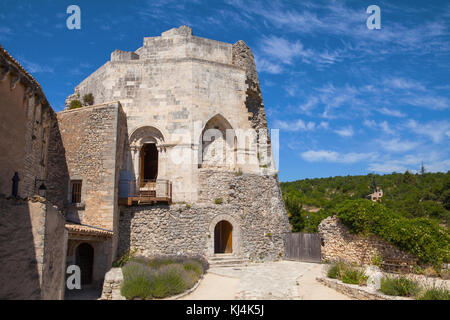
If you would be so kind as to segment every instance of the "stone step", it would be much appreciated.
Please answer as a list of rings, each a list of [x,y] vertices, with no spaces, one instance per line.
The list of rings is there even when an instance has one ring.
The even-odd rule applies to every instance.
[[[211,267],[218,266],[222,267],[229,266],[233,266],[240,265],[244,264],[248,262],[240,257],[237,257],[230,254],[223,254],[219,255],[216,255],[210,258],[209,258],[208,262]]]

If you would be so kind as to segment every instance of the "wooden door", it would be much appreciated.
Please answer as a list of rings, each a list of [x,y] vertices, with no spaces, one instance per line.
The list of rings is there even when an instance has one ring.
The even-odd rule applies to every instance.
[[[215,226],[214,239],[215,243],[214,244],[215,249],[215,253],[232,253],[232,226],[229,222],[225,221],[221,221]]]
[[[286,243],[285,257],[292,260],[308,262],[314,262],[321,263],[321,244],[320,235],[317,233],[300,233],[292,233],[287,236]]]

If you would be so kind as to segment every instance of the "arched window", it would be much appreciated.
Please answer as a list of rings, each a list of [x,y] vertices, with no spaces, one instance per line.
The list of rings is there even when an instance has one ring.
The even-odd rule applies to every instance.
[[[199,167],[234,167],[235,157],[234,153],[236,152],[237,145],[236,136],[233,128],[227,120],[222,115],[218,114],[211,118],[206,124],[201,135],[199,147]]]

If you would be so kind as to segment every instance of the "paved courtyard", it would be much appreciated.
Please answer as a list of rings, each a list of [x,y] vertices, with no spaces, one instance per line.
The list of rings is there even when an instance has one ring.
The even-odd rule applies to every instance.
[[[288,300],[306,300],[315,299],[319,300],[323,299],[332,300],[348,300],[348,297],[318,283],[315,278],[321,274],[323,269],[323,265],[319,264],[289,261],[282,261],[280,262],[254,264],[246,266],[226,267],[216,267],[210,268],[196,291],[184,297],[184,299],[212,300],[215,299],[238,299],[253,300],[262,299],[271,300],[275,299]]]

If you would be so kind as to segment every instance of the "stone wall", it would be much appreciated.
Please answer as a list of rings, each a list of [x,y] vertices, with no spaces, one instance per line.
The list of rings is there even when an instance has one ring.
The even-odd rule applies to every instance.
[[[67,232],[64,227],[65,221],[64,216],[53,206],[46,202],[42,198],[26,200],[16,199],[9,199],[1,197],[0,202],[0,299],[63,299],[64,295],[65,273],[65,263],[67,236]]]
[[[103,285],[101,300],[126,300],[120,293],[120,289],[122,285],[123,281],[123,274],[121,268],[113,268],[106,273]]]
[[[0,125],[0,134],[2,138],[0,144],[0,194],[11,197],[12,191],[12,179],[16,171],[20,179],[19,183],[18,196],[25,198],[35,195],[40,184],[36,185],[36,179],[45,180],[47,171],[47,152],[49,136],[49,130],[54,114],[39,84],[0,46],[0,107],[2,118]]]
[[[211,170],[204,170],[200,172],[201,201],[195,204],[178,204],[170,206],[163,205],[134,207],[121,209],[119,240],[119,254],[123,254],[127,250],[137,248],[141,254],[146,256],[161,255],[200,255],[206,257],[214,256],[214,228],[222,219],[230,222],[233,227],[233,254],[242,258],[252,260],[275,260],[281,258],[284,254],[285,236],[289,232],[289,225],[280,190],[277,176],[264,176],[247,174],[239,175],[228,172],[219,172]],[[222,198],[223,204],[214,204],[217,198]]]
[[[367,237],[351,234],[348,229],[336,216],[325,218],[319,225],[319,231],[322,241],[322,259],[328,261],[336,261],[340,260],[352,263],[363,264],[371,264],[372,258],[377,254],[384,259],[390,259],[403,260],[406,262],[414,261],[415,259],[412,255],[399,249],[383,240],[373,235]]]
[[[118,220],[118,180],[123,157],[123,145],[126,134],[126,122],[119,103],[107,103],[107,104],[88,107],[58,113],[58,126],[53,128],[51,154],[53,155],[59,151],[65,155],[54,159],[52,163],[58,168],[49,183],[49,198],[57,199],[66,194],[66,207],[68,220],[109,230],[114,230],[114,219]],[[70,193],[70,180],[82,180],[81,203],[77,205],[71,204]],[[67,178],[60,175],[65,173],[69,174]]]

